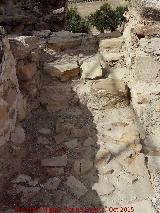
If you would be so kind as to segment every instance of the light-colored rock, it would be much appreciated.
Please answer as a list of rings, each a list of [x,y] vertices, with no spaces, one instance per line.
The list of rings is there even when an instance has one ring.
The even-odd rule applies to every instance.
[[[151,134],[147,136],[145,141],[144,142],[147,147],[153,149],[151,148],[155,149],[159,149],[160,147],[160,129],[155,129],[155,131]]]
[[[114,95],[119,95],[123,94],[123,95],[127,96],[128,91],[128,87],[127,86],[123,81],[119,80],[104,79],[100,79],[102,80],[95,81],[92,87],[92,91],[94,92],[94,91],[98,93],[101,93],[105,95],[109,94]]]
[[[142,200],[144,201],[135,202],[130,205],[133,207],[135,213],[139,213],[143,212],[148,213],[156,213],[156,211],[153,206],[151,201],[149,200]]]
[[[100,196],[108,195],[112,193],[113,193],[114,189],[115,190],[114,186],[110,183],[109,183],[107,179],[103,178],[103,179],[98,182],[100,183],[95,183],[92,188],[92,190],[95,190],[98,194]]]
[[[91,88],[91,94],[93,97],[93,101],[90,103],[92,104],[90,107],[100,110],[101,109],[112,108],[118,106],[124,107],[124,106],[128,105],[129,99],[129,95],[128,91],[129,91],[127,86],[124,82],[120,80],[106,79],[102,79],[100,80],[94,81]]]
[[[128,70],[126,67],[123,67],[121,68],[118,67],[116,68],[111,69],[110,74],[109,72],[108,78],[113,79],[124,80],[127,76],[129,71]]]
[[[133,157],[129,158],[124,158],[123,160],[123,158],[120,160],[122,164],[123,165],[124,165],[129,172],[135,175],[142,176],[142,177],[146,177],[148,178],[149,176],[148,171],[145,164],[145,157],[143,153],[139,153],[139,154],[135,156],[132,158]]]
[[[64,13],[65,9],[66,8],[62,7],[61,8],[54,10],[53,9],[53,13],[54,15]]]
[[[114,53],[106,51],[101,51],[100,54],[101,52],[101,56],[103,59],[104,60],[108,62],[116,62],[120,60],[123,56],[123,54],[118,52],[112,52]]]
[[[143,47],[143,50],[147,53],[155,55],[159,55],[160,53],[160,38],[152,38],[148,39],[144,38],[142,39],[140,39],[140,44],[142,49]]]
[[[16,144],[20,144],[24,143],[25,139],[25,133],[24,129],[20,126],[17,126],[14,132],[12,133],[11,137],[11,141]]]
[[[149,83],[157,81],[160,79],[159,73],[160,67],[160,62],[159,62],[155,60],[150,56],[145,55],[141,52],[137,54],[135,64],[135,80],[148,82]],[[152,73],[151,71],[152,69]]]
[[[99,54],[96,55],[87,59],[83,61],[81,67],[80,66],[81,70],[81,79],[95,79],[103,76],[103,69],[101,63],[101,58]]]
[[[63,63],[65,62],[57,64],[50,62],[52,63],[45,63],[44,66],[44,72],[50,75],[51,77],[60,79],[61,81],[65,81],[70,79],[79,75],[80,71],[80,69],[77,63],[78,62]]]
[[[76,196],[79,198],[83,195],[88,191],[86,187],[86,186],[73,176],[70,176],[66,182],[67,187],[69,187],[70,191]]]
[[[67,156],[65,155],[61,156],[45,159],[40,162],[42,163],[41,164],[42,166],[53,167],[65,167],[67,164]]]
[[[89,171],[93,168],[93,161],[85,159],[80,159],[82,160],[76,160],[74,164],[74,171],[76,174],[77,175],[81,175]]]
[[[40,136],[39,136],[37,140],[37,144],[45,145],[50,144],[50,142],[47,138]]]
[[[159,172],[160,170],[160,156],[148,156],[148,163],[149,171],[153,173]]]
[[[104,39],[100,41],[99,46],[101,48],[107,49],[110,50],[116,49],[120,50],[122,46],[124,40],[123,37],[120,37],[118,38]]]
[[[47,182],[45,184],[41,184],[41,187],[48,190],[57,190],[58,186],[60,185],[61,181],[59,178],[55,177],[56,178],[49,178]]]

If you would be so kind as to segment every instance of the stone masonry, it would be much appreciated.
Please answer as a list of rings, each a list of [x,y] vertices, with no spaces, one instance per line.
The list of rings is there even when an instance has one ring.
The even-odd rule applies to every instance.
[[[66,31],[52,32],[48,30],[34,30],[29,36],[19,35],[10,35],[6,37],[2,34],[1,46],[2,104],[1,120],[2,140],[0,150],[1,154],[0,161],[0,188],[2,192],[0,198],[0,213],[14,213],[16,207],[23,208],[39,208],[39,212],[46,212],[43,207],[58,208],[90,208],[90,212],[94,208],[104,209],[110,207],[119,211],[141,213],[160,213],[160,180],[159,119],[159,97],[160,92],[159,79],[160,64],[159,57],[159,21],[158,14],[159,6],[154,4],[157,1],[133,1],[130,10],[126,15],[128,20],[123,36],[115,37],[114,33],[97,35],[75,34]]]

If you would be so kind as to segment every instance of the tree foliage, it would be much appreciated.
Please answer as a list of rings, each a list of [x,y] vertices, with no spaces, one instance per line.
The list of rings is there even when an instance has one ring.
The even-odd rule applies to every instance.
[[[125,17],[123,15],[124,13],[127,9],[127,7],[120,6],[115,9],[117,10],[113,10],[110,4],[106,3],[105,4],[101,6],[99,10],[98,10],[94,13],[91,14],[88,18],[88,19],[92,26],[95,26],[99,31],[103,33],[106,29],[107,30],[115,31],[119,25],[120,25],[125,21]]]
[[[72,8],[68,11],[67,18],[67,25],[66,29],[71,32],[76,33],[88,33],[90,29],[88,20],[85,19],[81,17],[76,8]]]

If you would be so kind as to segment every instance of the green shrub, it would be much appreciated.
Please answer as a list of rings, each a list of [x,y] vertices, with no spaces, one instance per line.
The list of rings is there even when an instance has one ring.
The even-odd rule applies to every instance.
[[[128,11],[128,7],[126,6],[121,6],[117,7],[115,12],[116,12],[117,19],[118,21],[119,26],[120,25],[127,20],[126,19],[124,16],[123,16],[126,11]]]
[[[67,15],[67,19],[66,30],[67,30],[74,33],[88,33],[90,29],[89,23],[88,20],[85,19],[81,17],[76,8],[72,8],[68,11]]]
[[[111,4],[106,3],[105,4],[101,6],[99,10],[98,10],[94,13],[89,16],[88,19],[92,26],[95,26],[99,31],[103,33],[105,29],[106,30],[115,31],[117,29],[118,25],[122,24],[122,22],[126,19],[123,16],[124,12],[128,9],[126,7],[122,7],[122,6],[116,8],[118,9],[114,10],[113,10],[110,5]]]

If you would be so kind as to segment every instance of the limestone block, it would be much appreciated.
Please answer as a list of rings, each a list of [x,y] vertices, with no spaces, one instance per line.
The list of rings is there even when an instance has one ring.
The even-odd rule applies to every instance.
[[[99,54],[96,55],[87,59],[82,62],[81,69],[81,78],[84,79],[95,79],[103,76],[103,70],[101,62],[101,58]]]
[[[52,77],[55,78],[55,77],[61,80],[61,81],[65,81],[70,79],[79,75],[80,71],[80,69],[77,63],[78,62],[73,62],[69,63],[64,63],[60,64],[50,63],[45,63],[44,66],[44,72],[48,74]]]
[[[136,57],[135,64],[135,80],[149,82],[154,82],[159,80],[160,78],[159,74],[160,66],[160,62],[159,62],[155,60],[150,56],[145,55],[138,53]]]
[[[107,49],[110,50],[114,50],[115,49],[120,50],[122,46],[124,40],[123,37],[120,37],[118,38],[104,39],[100,41],[99,46],[101,48]]]
[[[128,98],[128,87],[123,81],[119,80],[112,79],[114,80],[108,79],[100,79],[102,80],[95,81],[92,86],[91,92],[93,92],[91,93],[100,97],[106,96],[108,95],[114,97],[119,96]]]

